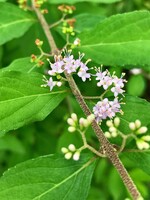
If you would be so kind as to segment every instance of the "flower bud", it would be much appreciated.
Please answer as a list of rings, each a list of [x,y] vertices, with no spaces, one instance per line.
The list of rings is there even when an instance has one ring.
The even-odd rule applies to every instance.
[[[73,114],[72,112],[71,117],[76,123],[77,119],[77,115],[74,113]]]
[[[76,128],[72,126],[70,126],[69,128],[68,126],[68,131],[71,132],[75,132]]]
[[[73,160],[78,161],[80,157],[80,152],[78,151],[76,152],[75,152],[73,156]]]
[[[90,114],[87,118],[88,123],[91,124],[95,118],[95,115],[94,114]]]
[[[129,127],[133,132],[136,128],[135,123],[134,122],[130,122],[132,123],[129,123]]]
[[[150,145],[146,142],[141,139],[138,139],[136,142],[138,149],[142,150],[143,149],[149,149]]]
[[[69,150],[73,152],[76,150],[75,146],[72,144],[71,143],[68,147]]]
[[[105,134],[105,137],[110,138],[111,138],[111,136],[110,132],[106,131],[108,132],[103,133]]]
[[[62,85],[62,82],[59,81],[55,84],[59,87],[63,86]]]
[[[87,119],[84,119],[83,121],[83,125],[86,129],[89,125],[89,123]]]
[[[141,137],[141,139],[146,141],[150,141],[150,135],[146,135],[146,136]]]
[[[111,133],[112,137],[116,137],[117,136],[117,132],[115,131],[114,131]]]
[[[38,47],[41,47],[43,45],[43,41],[42,41],[38,39],[37,40],[36,38],[35,43]]]
[[[141,125],[141,121],[137,119],[135,122],[136,129],[137,127],[138,129]]]
[[[106,123],[106,124],[108,127],[112,127],[113,126],[113,122],[111,120],[107,120]]]
[[[62,147],[61,150],[62,153],[66,154],[68,151],[68,149],[64,147]]]
[[[118,130],[114,127],[110,127],[109,130],[111,132],[116,132]]]
[[[75,126],[75,123],[73,119],[72,118],[68,118],[67,121],[68,124],[72,126]]]
[[[80,40],[81,39],[77,38],[75,39],[73,44],[76,46],[80,45]]]
[[[115,117],[114,119],[114,123],[115,127],[118,127],[120,123],[120,118],[119,117]]]
[[[137,134],[141,134],[146,133],[148,129],[146,129],[148,128],[144,126],[140,128],[136,131]]]
[[[65,154],[65,158],[68,160],[72,157],[72,153],[70,152],[69,152]]]
[[[88,127],[89,124],[87,120],[82,117],[79,119],[79,123],[81,128],[86,127]]]

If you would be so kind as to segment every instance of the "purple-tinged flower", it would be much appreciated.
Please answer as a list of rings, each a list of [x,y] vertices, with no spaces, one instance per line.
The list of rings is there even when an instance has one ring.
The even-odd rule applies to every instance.
[[[97,102],[97,104],[93,107],[93,111],[95,116],[95,118],[97,122],[101,122],[102,120],[107,118],[107,117],[111,118],[115,116],[116,112],[120,112],[120,103],[119,103],[117,98],[115,99],[113,100],[115,101],[110,101],[106,98],[101,101]]]
[[[47,82],[47,86],[51,87],[50,88],[50,90],[51,92],[53,88],[56,84],[56,81],[53,81],[52,77],[51,76]]]
[[[88,68],[82,61],[80,64],[80,69],[83,70],[87,71],[88,69]]]
[[[63,68],[64,62],[60,60],[61,61],[58,61],[53,64],[51,64],[51,66],[52,70],[48,70],[50,71],[47,73],[51,74],[50,73],[52,74],[55,73],[59,73],[59,74],[63,72],[64,71]]]
[[[102,77],[104,78],[98,82],[97,85],[97,86],[101,87],[99,86],[103,86],[104,90],[107,90],[108,88],[112,83],[112,78],[108,76],[104,76],[106,77]]]
[[[97,84],[98,88],[99,87],[103,86],[104,90],[107,90],[110,85],[112,85],[113,81],[113,80],[109,73],[107,72],[109,71],[105,71],[103,72],[97,72],[96,75],[96,80],[100,80],[99,81]]]
[[[76,72],[76,68],[77,69],[75,65],[72,63],[66,63],[64,67],[64,68],[67,72],[69,74],[73,72]]]
[[[121,78],[119,78],[115,76],[113,79],[113,82],[116,87],[118,87],[123,88],[124,86],[124,84],[125,80]]]
[[[74,59],[74,65],[76,68],[76,69],[80,67],[82,64],[81,60],[80,59],[76,59],[75,61]]]
[[[112,87],[111,90],[113,92],[115,97],[119,96],[117,95],[120,94],[121,94],[125,91],[123,90],[119,87]]]
[[[96,80],[101,80],[106,76],[107,72],[108,71],[103,71],[105,72],[97,72],[96,75]]]
[[[116,112],[120,112],[120,101],[119,103],[118,98],[116,98],[112,101],[110,101],[110,104],[112,111],[116,113]]]
[[[76,74],[83,80],[81,81],[85,82],[87,78],[88,80],[91,76],[91,74],[89,73],[87,73],[87,71],[81,68],[80,68],[79,72]]]
[[[69,56],[71,55],[64,57],[63,60],[65,63],[73,63],[74,62],[73,55]]]

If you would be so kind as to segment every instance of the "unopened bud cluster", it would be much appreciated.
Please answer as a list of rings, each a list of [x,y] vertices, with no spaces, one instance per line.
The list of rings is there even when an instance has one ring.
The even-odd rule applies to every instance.
[[[137,120],[134,122],[129,123],[129,127],[133,134],[135,134],[136,138],[136,144],[138,148],[138,149],[142,150],[143,149],[148,149],[150,148],[150,144],[148,143],[150,140],[150,135],[145,135],[147,131],[148,130],[146,126],[141,126],[141,121],[139,120]]]
[[[31,62],[36,64],[36,66],[40,67],[44,65],[44,62],[40,59],[39,58],[39,57],[33,54],[31,56]]]
[[[118,132],[118,128],[120,124],[120,119],[117,117],[115,117],[114,120],[108,120],[106,121],[106,125],[107,125],[109,129],[110,130],[105,132],[105,136],[108,138],[115,137],[117,137],[119,133]]]
[[[64,13],[67,14],[72,14],[75,9],[76,9],[75,6],[65,5],[60,5],[59,7],[58,5],[58,10],[59,10]]]
[[[18,2],[20,8],[24,10],[27,10],[27,0],[20,0],[16,1]]]
[[[40,8],[47,0],[34,0],[34,3],[36,8]]]
[[[69,148],[63,147],[62,146],[61,150],[64,155],[65,159],[69,160],[69,159],[73,158],[73,160],[78,161],[80,157],[80,151],[77,149],[76,149],[75,145],[71,144],[67,147]]]
[[[147,130],[148,130],[146,126],[141,126],[141,121],[138,119],[133,122],[129,123],[129,127],[131,131],[131,133],[127,134],[122,133],[118,128],[119,128],[120,123],[120,119],[117,117],[113,119],[115,120],[108,120],[107,119],[106,124],[110,130],[105,132],[105,136],[108,138],[111,138],[119,136],[124,140],[124,138],[126,143],[126,139],[130,137],[134,138],[135,141],[138,149],[142,150],[143,149],[148,149],[150,148],[150,144],[147,142],[150,142],[150,135],[146,135]]]
[[[62,31],[64,34],[69,34],[73,36],[75,35],[74,28],[74,24],[76,20],[74,19],[70,19],[66,20],[63,22]]]
[[[81,131],[88,128],[91,124],[93,121],[95,117],[94,114],[89,115],[87,118],[82,118],[78,119],[77,115],[74,113],[72,113],[71,116],[72,117],[67,119],[67,123],[69,124],[68,131],[71,132],[75,132],[77,130],[81,130]]]
[[[39,67],[44,65],[44,62],[42,60],[43,55],[42,54],[39,56],[37,56],[33,54],[31,56],[31,62],[37,64],[35,65]],[[36,45],[40,51],[40,52],[44,52],[42,50],[43,41],[42,41],[38,39],[36,39],[35,42]]]

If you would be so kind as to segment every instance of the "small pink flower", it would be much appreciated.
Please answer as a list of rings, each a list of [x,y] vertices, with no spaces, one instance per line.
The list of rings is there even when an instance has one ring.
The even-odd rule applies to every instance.
[[[56,84],[55,80],[54,82],[51,76],[47,82],[47,86],[51,87],[50,88],[50,92]]]

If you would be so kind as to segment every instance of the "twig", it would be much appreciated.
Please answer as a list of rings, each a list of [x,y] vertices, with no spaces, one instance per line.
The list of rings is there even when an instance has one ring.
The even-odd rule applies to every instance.
[[[62,18],[58,21],[50,25],[49,26],[50,29],[58,25],[62,22],[63,22],[66,16],[66,14],[63,14]]]
[[[49,27],[44,17],[40,11],[39,12],[38,8],[35,7],[35,2],[36,1],[32,0],[32,5],[33,9],[35,12],[39,20],[39,23],[40,21],[42,28],[43,26],[43,31],[44,31],[48,41],[50,48],[51,46],[51,51],[53,55],[58,55],[59,53],[58,49],[56,45],[52,35],[50,31],[49,32]]]

